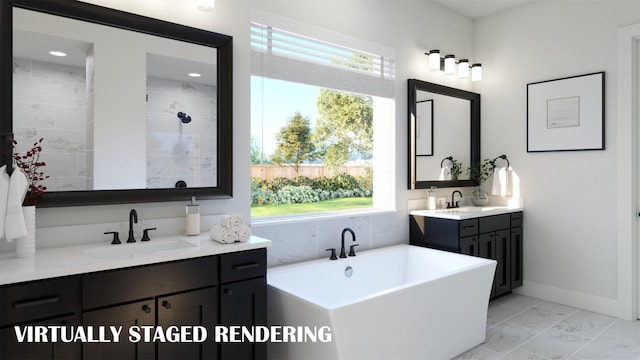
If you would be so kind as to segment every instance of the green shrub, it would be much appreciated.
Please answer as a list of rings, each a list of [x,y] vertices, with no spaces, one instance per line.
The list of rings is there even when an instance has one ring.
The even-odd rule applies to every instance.
[[[372,188],[373,178],[371,169],[368,169],[365,175],[357,177],[344,173],[339,174],[331,178],[324,177],[320,177],[312,179],[305,176],[298,176],[292,179],[280,177],[268,182],[258,178],[251,178],[251,206],[258,206],[272,204],[283,204],[306,203],[333,199],[355,197],[371,197],[373,190]]]
[[[319,201],[318,196],[312,188],[308,186],[285,186],[277,191],[276,196],[276,200],[278,204],[309,203]]]
[[[280,190],[282,188],[286,186],[296,186],[295,182],[291,179],[282,177],[278,177],[273,179],[270,183],[272,189],[276,192]]]
[[[275,203],[276,199],[276,193],[272,190],[271,185],[259,178],[251,178],[251,206],[256,206],[267,205]]]
[[[354,189],[359,187],[359,185],[358,180],[353,176],[345,173],[341,173],[331,178],[334,183],[336,188],[339,189]]]
[[[306,176],[296,176],[296,177],[292,179],[292,180],[296,186],[308,186],[313,188],[314,186],[314,181],[310,178]]]

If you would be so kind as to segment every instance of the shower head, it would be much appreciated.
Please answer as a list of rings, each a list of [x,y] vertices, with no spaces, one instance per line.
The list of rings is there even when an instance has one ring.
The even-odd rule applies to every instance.
[[[177,116],[180,120],[182,123],[186,124],[191,122],[191,117],[188,115],[182,112],[178,112]]]

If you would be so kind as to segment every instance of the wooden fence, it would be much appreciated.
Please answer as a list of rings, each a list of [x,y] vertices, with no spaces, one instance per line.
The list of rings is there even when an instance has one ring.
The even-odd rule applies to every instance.
[[[324,167],[324,165],[300,165],[298,172],[297,174],[294,168],[290,166],[264,165],[251,165],[251,178],[260,178],[267,181],[270,181],[277,177],[292,178],[298,176],[305,176],[310,178],[325,177],[332,177],[340,173],[346,173],[356,177],[366,175],[366,168],[370,168],[370,165],[355,165],[341,166],[338,170],[334,171]]]

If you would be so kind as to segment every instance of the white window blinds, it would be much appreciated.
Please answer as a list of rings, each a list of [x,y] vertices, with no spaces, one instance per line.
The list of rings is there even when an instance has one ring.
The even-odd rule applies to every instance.
[[[394,97],[395,62],[393,50],[358,40],[279,17],[254,11],[251,24],[251,47],[252,75],[300,83],[339,90],[390,98]]]

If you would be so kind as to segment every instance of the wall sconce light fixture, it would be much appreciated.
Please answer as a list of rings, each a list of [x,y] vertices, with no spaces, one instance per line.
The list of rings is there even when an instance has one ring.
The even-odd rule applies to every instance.
[[[456,62],[455,55],[449,54],[451,55],[446,55],[444,59],[444,73],[448,75],[453,74],[455,73],[456,69]]]
[[[460,59],[458,63],[458,77],[462,79],[467,78],[468,78],[470,73],[469,60],[467,59]]]
[[[433,71],[436,70],[440,70],[441,68],[441,64],[440,51],[436,49],[433,49],[426,53],[428,56],[428,68]]]
[[[215,4],[215,0],[198,0],[198,6],[197,4],[198,9],[205,12],[209,12],[214,10]]]
[[[425,53],[428,57],[428,68],[433,71],[437,70],[441,70],[448,75],[456,73],[456,64],[457,66],[458,78],[468,78],[471,74],[471,81],[478,81],[482,79],[482,69],[480,63],[475,63],[470,66],[468,59],[461,59],[456,62],[455,55],[451,54],[441,57],[440,54],[440,50],[434,49]]]
[[[482,68],[480,63],[473,63],[475,64],[471,65],[471,80],[474,81],[478,81],[482,80]]]

